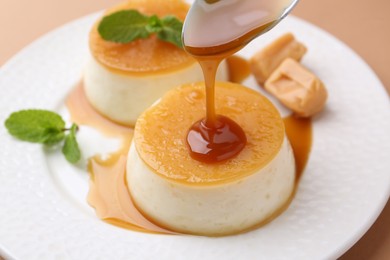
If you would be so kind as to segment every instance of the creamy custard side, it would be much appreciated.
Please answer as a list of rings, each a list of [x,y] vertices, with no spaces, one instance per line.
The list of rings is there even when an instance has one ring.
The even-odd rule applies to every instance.
[[[202,79],[202,71],[198,64],[195,63],[188,67],[168,73],[144,76],[129,76],[112,72],[93,59],[90,59],[84,73],[84,87],[87,98],[94,108],[111,120],[126,125],[134,125],[138,116],[158,99],[171,89],[184,83],[199,81]],[[217,79],[224,80],[228,80],[228,69],[224,62],[217,74]]]

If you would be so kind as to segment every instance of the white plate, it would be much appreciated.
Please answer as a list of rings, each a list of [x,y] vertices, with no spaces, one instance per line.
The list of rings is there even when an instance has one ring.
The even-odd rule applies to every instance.
[[[289,209],[273,222],[260,229],[241,235],[217,238],[157,235],[138,233],[112,226],[98,220],[84,198],[88,188],[88,177],[85,171],[65,163],[60,154],[46,152],[41,146],[18,141],[9,136],[4,127],[0,127],[0,232],[1,254],[19,259],[220,259],[325,259],[338,257],[357,241],[376,219],[388,199],[390,190],[390,103],[382,85],[369,67],[349,48],[325,32],[297,18],[289,17],[273,30],[251,44],[241,54],[248,57],[267,43],[284,32],[291,31],[297,38],[308,46],[309,51],[302,62],[323,80],[329,91],[329,98],[326,109],[314,122],[314,141],[309,163],[301,181],[298,192]],[[88,56],[87,39],[89,30],[98,15],[92,15],[69,24],[49,34],[35,42],[16,56],[0,70],[0,122],[4,122],[10,113],[25,108],[45,108],[65,113],[64,100],[67,94],[81,78],[83,67]],[[88,141],[88,129],[80,132],[81,146],[85,149],[88,142],[100,145],[105,139],[98,137]],[[258,89],[252,79],[245,83]]]

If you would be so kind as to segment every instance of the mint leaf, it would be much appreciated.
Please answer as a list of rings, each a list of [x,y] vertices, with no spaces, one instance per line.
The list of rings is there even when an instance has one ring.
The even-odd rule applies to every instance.
[[[56,144],[64,139],[65,137],[64,129],[60,129],[62,130],[60,132],[59,129],[49,129],[46,131],[47,137],[47,138],[43,143],[50,146]]]
[[[183,47],[182,44],[181,35],[183,24],[180,20],[173,16],[167,16],[161,19],[161,21],[163,26],[163,29],[157,34],[159,39],[172,43],[181,48]]]
[[[68,161],[72,163],[75,163],[80,160],[81,154],[75,137],[78,126],[74,123],[70,129],[65,129],[65,123],[61,116],[53,112],[47,110],[32,109],[28,110],[22,110],[11,114],[5,122],[5,125],[11,135],[21,140],[37,143],[42,143],[46,145],[53,145],[65,139],[64,145],[62,151]],[[70,132],[66,137],[64,132],[69,130]]]
[[[5,122],[5,125],[11,135],[21,140],[26,141],[51,145],[63,140],[64,136],[63,130],[65,126],[65,123],[59,115],[51,111],[43,110],[32,109],[30,110],[24,110],[17,112],[12,113],[9,117]]]
[[[154,33],[159,32],[164,28],[162,28],[163,26],[161,20],[155,15],[154,15],[149,18],[148,26],[147,24],[146,29],[149,31],[147,32]]]
[[[78,127],[76,124],[73,124],[70,129],[70,133],[65,137],[65,140],[64,145],[62,149],[62,152],[67,160],[71,163],[76,163],[80,160],[81,156],[81,154],[76,138],[76,134]]]
[[[157,33],[158,39],[169,42],[181,48],[182,46],[181,35],[183,24],[180,20],[173,16],[167,16],[161,19],[155,15],[149,16],[144,15],[135,10],[122,10],[104,17],[98,27],[98,32],[104,40],[119,43],[128,43],[140,39],[149,37],[152,33]]]
[[[137,39],[149,37],[150,34],[146,28],[149,23],[149,17],[142,14],[135,10],[123,10],[104,17],[98,27],[98,31],[103,39],[114,42],[119,43],[126,43],[131,42]]]

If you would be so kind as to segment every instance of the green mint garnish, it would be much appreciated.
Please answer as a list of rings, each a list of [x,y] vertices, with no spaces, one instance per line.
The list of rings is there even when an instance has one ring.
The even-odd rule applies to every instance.
[[[155,15],[154,15],[148,18],[148,24],[146,25],[146,29],[150,34],[152,33],[156,33],[160,32],[163,28],[162,21]]]
[[[181,35],[182,31],[183,23],[175,17],[173,16],[167,16],[161,19],[162,25],[162,30],[157,34],[159,39],[172,43],[181,48],[183,47],[182,44]]]
[[[71,146],[70,148],[64,149],[63,153],[69,162],[74,163],[80,159],[80,152],[75,137],[75,133],[78,127],[74,124],[70,129],[65,128],[65,123],[61,116],[51,111],[34,109],[24,110],[12,113],[5,122],[5,125],[11,135],[21,140],[36,143],[41,143],[47,145],[53,145],[65,140],[65,144],[71,142],[66,146]],[[70,130],[70,134],[66,136],[65,131]]]
[[[134,10],[128,10],[124,11],[120,11],[104,17],[99,25],[98,30],[103,39],[119,43],[126,43],[131,42],[137,39],[149,37],[150,33],[148,32],[147,27],[149,24],[149,17],[146,16]]]
[[[64,147],[63,145],[62,152],[68,161],[72,163],[76,163],[80,160],[81,156],[81,155],[76,138],[76,131],[78,130],[78,126],[75,124],[73,124],[70,129],[70,133],[65,137]]]
[[[120,43],[128,43],[138,39],[147,38],[152,34],[156,33],[159,39],[165,41],[172,43],[181,48],[182,48],[181,35],[183,24],[180,20],[173,16],[166,16],[161,19],[155,15],[149,16],[144,15],[136,10],[123,10],[114,13],[103,18],[98,27],[98,32],[104,40]]]
[[[41,110],[23,110],[18,112],[12,113],[9,118],[5,121],[5,125],[8,130],[10,134],[21,140],[26,141],[38,143],[50,144],[54,144],[62,140],[65,136],[63,130],[65,126],[65,123],[59,115],[55,113],[49,111]]]

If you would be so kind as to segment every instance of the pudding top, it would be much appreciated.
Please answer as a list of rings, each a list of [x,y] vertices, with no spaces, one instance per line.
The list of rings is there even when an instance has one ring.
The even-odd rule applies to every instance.
[[[247,138],[247,143],[243,150],[235,157],[219,163],[211,164],[202,163],[191,158],[186,140],[188,130],[195,122],[204,117],[205,111],[205,91],[204,83],[195,83],[183,86],[170,91],[154,106],[150,108],[139,117],[135,127],[134,142],[137,152],[146,165],[157,174],[172,181],[194,185],[211,185],[235,181],[255,173],[267,165],[277,154],[281,148],[285,137],[284,125],[279,113],[269,100],[257,92],[237,84],[222,82],[216,82],[215,104],[217,113],[230,118],[239,124],[243,129]]]
[[[103,39],[97,31],[100,19],[93,27],[90,33],[90,37],[89,44],[91,53],[98,62],[107,68],[120,73],[143,75],[170,72],[184,68],[195,63],[195,60],[182,49],[170,43],[159,40],[155,34],[146,39],[141,39],[125,44],[110,42]],[[122,10],[135,9],[146,15],[155,15],[162,17],[169,15],[173,15],[183,21],[189,9],[189,5],[181,0],[130,0],[106,11],[106,15]]]

